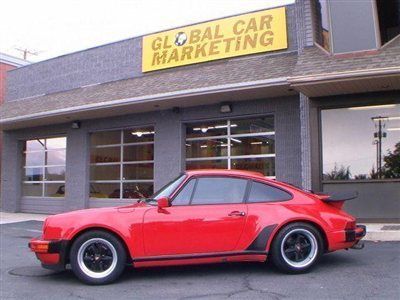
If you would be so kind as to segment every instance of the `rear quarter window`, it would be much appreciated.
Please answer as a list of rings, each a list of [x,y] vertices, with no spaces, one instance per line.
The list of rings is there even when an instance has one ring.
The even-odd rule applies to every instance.
[[[274,187],[270,185],[258,182],[253,181],[251,185],[251,187],[249,195],[247,202],[250,203],[271,202],[286,201],[292,199],[292,195],[289,193],[281,189]]]

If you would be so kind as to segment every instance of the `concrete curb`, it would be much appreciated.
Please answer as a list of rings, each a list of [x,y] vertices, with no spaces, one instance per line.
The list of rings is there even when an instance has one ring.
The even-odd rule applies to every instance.
[[[390,224],[374,223],[368,224],[363,224],[367,226],[367,233],[363,240],[368,241],[400,241],[400,230],[383,230],[381,229],[385,226],[393,226],[400,227],[400,224]]]

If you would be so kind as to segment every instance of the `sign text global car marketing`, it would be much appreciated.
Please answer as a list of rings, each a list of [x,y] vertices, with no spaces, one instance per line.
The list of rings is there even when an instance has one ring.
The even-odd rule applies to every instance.
[[[175,29],[146,36],[143,37],[143,46],[142,71],[144,72],[226,58],[256,53],[279,50],[287,48],[287,40],[286,17],[285,7],[278,8],[251,13],[208,22]]]

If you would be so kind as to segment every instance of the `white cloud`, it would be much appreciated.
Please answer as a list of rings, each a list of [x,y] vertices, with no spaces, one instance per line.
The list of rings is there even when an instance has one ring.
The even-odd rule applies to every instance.
[[[294,0],[171,0],[165,1],[157,0],[37,0],[2,0],[1,5],[2,14],[0,20],[0,51],[22,58],[22,53],[15,50],[16,47],[40,52],[37,56],[29,55],[28,59],[32,61],[38,61],[111,42],[149,33],[231,15],[292,3]]]

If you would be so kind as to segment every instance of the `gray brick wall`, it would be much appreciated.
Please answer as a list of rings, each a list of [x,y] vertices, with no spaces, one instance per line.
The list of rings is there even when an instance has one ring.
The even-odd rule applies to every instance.
[[[3,165],[2,180],[2,209],[6,211],[20,211],[44,213],[56,213],[85,207],[102,205],[97,202],[88,199],[89,179],[88,171],[89,161],[89,132],[108,129],[151,125],[155,126],[155,189],[158,189],[177,176],[185,169],[185,155],[184,144],[185,132],[184,127],[186,123],[204,119],[219,119],[274,114],[275,118],[276,144],[276,174],[277,178],[297,185],[301,184],[301,173],[299,101],[297,97],[291,97],[237,102],[233,103],[233,113],[223,114],[219,112],[219,105],[201,106],[183,109],[179,113],[175,113],[171,110],[129,115],[119,117],[100,119],[82,122],[81,128],[76,130],[70,129],[70,124],[65,124],[5,132],[4,154],[2,158]],[[66,198],[21,198],[22,146],[22,140],[49,136],[51,135],[67,135],[66,192]],[[118,205],[128,203],[124,201],[103,201],[103,205]]]
[[[140,71],[141,55],[141,38],[136,38],[122,41],[65,55],[23,67],[8,73],[6,92],[6,101],[38,95],[63,91],[87,85],[129,78],[141,75]]]
[[[315,5],[314,1],[310,0],[298,0],[295,4],[296,27],[297,35],[297,39],[299,52],[302,52],[302,49],[305,47],[313,46],[314,42],[314,31],[316,19],[314,13],[315,15]]]

